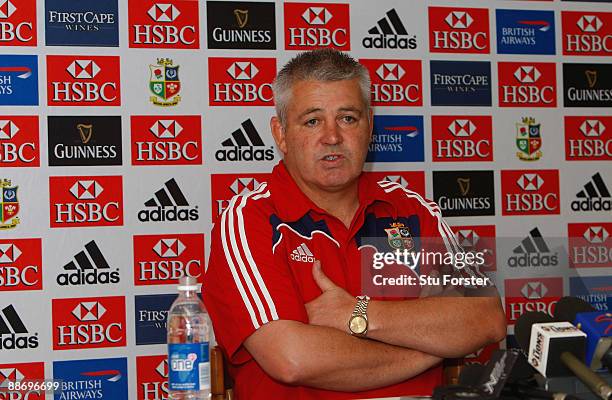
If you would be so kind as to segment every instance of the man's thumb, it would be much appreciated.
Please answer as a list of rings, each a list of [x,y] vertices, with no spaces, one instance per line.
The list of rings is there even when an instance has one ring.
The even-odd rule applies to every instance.
[[[322,270],[321,264],[319,260],[315,260],[313,264],[313,277],[318,286],[324,292],[333,288],[336,286],[324,273]]]

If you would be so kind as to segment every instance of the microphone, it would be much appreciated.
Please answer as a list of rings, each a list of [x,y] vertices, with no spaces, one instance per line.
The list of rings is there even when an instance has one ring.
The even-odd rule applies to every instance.
[[[539,372],[546,377],[576,376],[594,393],[604,400],[612,400],[612,388],[600,377],[583,364],[586,341],[586,334],[578,329],[568,322],[556,322],[547,314],[540,312],[526,312],[518,319],[515,328],[515,336],[521,348],[527,355],[528,361]]]
[[[597,370],[605,367],[612,372],[612,313],[601,312],[597,310],[584,300],[574,297],[562,297],[555,306],[554,316],[557,321],[566,321],[572,323],[587,335],[586,354],[586,364],[593,370]]]
[[[518,350],[513,349],[505,352],[509,354],[503,360],[500,354],[494,354],[491,359],[493,366],[489,363],[485,365],[474,364],[464,366],[459,377],[459,385],[466,387],[476,387],[488,394],[492,392],[485,386],[495,380],[496,375],[495,371],[505,370],[505,376],[497,381],[496,386],[492,393],[497,398],[503,399],[507,398],[559,400],[581,400],[577,397],[569,394],[549,391],[537,388],[537,384],[534,378],[536,372],[527,362],[524,355],[520,354]],[[505,366],[500,368],[502,359]]]

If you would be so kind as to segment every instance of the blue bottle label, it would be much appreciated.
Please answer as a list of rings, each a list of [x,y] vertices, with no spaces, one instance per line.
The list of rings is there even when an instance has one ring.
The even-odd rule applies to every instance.
[[[168,344],[169,377],[168,375],[169,386],[169,390],[173,391],[196,391],[210,389],[209,367],[210,369],[209,354],[209,342],[204,343]]]

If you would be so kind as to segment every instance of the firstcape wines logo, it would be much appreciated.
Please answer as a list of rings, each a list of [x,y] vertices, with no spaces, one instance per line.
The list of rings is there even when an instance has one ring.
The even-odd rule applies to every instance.
[[[163,187],[155,192],[154,196],[144,203],[146,208],[139,211],[138,216],[139,221],[144,222],[158,222],[197,221],[199,217],[198,205],[192,207],[189,203],[183,192],[174,178],[172,178],[165,182]]]

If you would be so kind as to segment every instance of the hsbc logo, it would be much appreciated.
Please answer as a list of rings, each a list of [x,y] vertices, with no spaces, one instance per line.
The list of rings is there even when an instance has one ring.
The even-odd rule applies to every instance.
[[[499,103],[500,107],[556,107],[556,67],[554,63],[537,63],[525,65],[521,63],[505,62],[498,62],[500,87],[499,94]]]
[[[453,226],[452,228],[459,244],[466,252],[481,252],[485,262],[480,266],[481,271],[496,271],[496,230],[494,225],[479,225],[477,226]]]
[[[90,60],[75,60],[66,69],[72,77],[79,79],[92,79],[100,72],[100,68],[94,61]]]
[[[469,28],[472,24],[474,20],[468,12],[462,11],[453,11],[448,14],[446,18],[444,19],[447,24],[452,28],[459,29],[465,29]]]
[[[603,27],[603,22],[595,15],[583,15],[578,19],[577,25],[583,32],[588,33],[594,33],[599,31]]]
[[[612,26],[612,13],[608,12],[591,12],[587,13],[574,11],[562,11],[561,15],[563,30],[563,55],[570,55],[597,56],[606,56],[612,54],[612,33],[610,33],[610,26]]]
[[[350,50],[349,4],[324,4],[302,3],[285,3],[284,7],[285,21],[285,50],[308,50],[317,47],[332,47],[341,50]]]
[[[125,324],[125,300],[123,296],[109,297],[56,299],[52,299],[53,341],[53,350],[62,350],[88,348],[121,347],[126,345]]]
[[[387,63],[383,63],[377,68],[376,73],[382,80],[387,81],[391,81],[393,82],[398,81],[405,75],[405,71],[399,64]]]
[[[51,227],[106,226],[123,226],[123,213],[122,178],[118,176],[99,176],[89,179],[81,177],[50,177]]]
[[[544,181],[538,174],[522,174],[517,181],[518,186],[522,188],[523,190],[528,191],[537,191],[543,185]]]
[[[256,58],[242,59],[209,57],[209,101],[211,106],[273,106],[272,83],[276,74],[276,58]]]
[[[563,280],[559,277],[553,277],[549,278],[517,279],[506,279],[504,283],[505,289],[505,302],[507,322],[513,325],[519,317],[524,313],[533,311],[546,313],[552,316],[552,312],[556,303],[563,295]]]
[[[432,116],[432,141],[433,161],[439,162],[448,161],[493,161],[492,120],[491,116]]]
[[[560,210],[559,199],[559,177],[558,170],[518,171],[501,171],[502,183],[502,202],[503,204],[502,215],[528,215],[551,214],[559,214]]]
[[[36,167],[40,166],[39,151],[39,125],[37,116],[5,116],[0,121],[0,166],[15,167]]]
[[[44,366],[44,362],[33,362],[31,363],[18,363],[0,364],[0,397],[4,400],[35,400],[44,399],[44,393],[40,390],[30,389],[32,390],[8,390],[8,382],[26,384],[35,381],[39,382],[45,379]]]
[[[149,285],[176,284],[181,277],[188,276],[200,278],[204,270],[204,234],[178,234],[176,235],[140,235],[134,236],[134,279],[136,285]]]
[[[211,174],[212,221],[215,221],[229,205],[230,200],[237,195],[245,195],[254,190],[269,179],[269,175],[264,173],[257,173],[253,174]]]
[[[168,377],[168,363],[166,355],[156,355],[152,356],[136,356],[137,384],[138,400],[157,399],[166,399],[169,397],[167,377]]]
[[[488,9],[472,8],[429,7],[430,47],[430,52],[461,53],[489,53],[489,30]]]
[[[398,184],[403,188],[420,194],[425,196],[425,176],[423,171],[399,171],[394,175],[388,175],[388,172],[364,172],[366,178],[384,186],[390,184],[388,183]]]
[[[360,62],[369,70],[372,81],[372,104],[375,106],[422,106],[422,87],[421,62],[417,60],[381,60],[361,59]]]
[[[607,127],[612,125],[612,117],[606,116],[565,116],[564,120],[565,124],[565,146],[566,160],[584,161],[591,160],[595,160],[608,161],[612,160],[612,135]]]
[[[570,267],[577,268],[586,268],[599,267],[608,268],[612,267],[612,238],[609,236],[612,231],[612,223],[586,223],[568,224],[568,233],[569,251]]]
[[[70,189],[71,194],[72,193],[75,198],[82,200],[91,200],[95,199],[102,193],[103,189],[101,185],[97,182],[93,180],[85,180],[81,181],[77,181]]]
[[[47,56],[48,92],[48,106],[83,106],[87,105],[98,106],[117,106],[121,105],[120,92],[120,77],[119,56],[98,56],[90,58],[84,58],[69,56]]]
[[[178,8],[171,4],[158,4],[160,3],[154,5],[149,9],[147,13],[154,21],[159,22],[172,22],[176,20],[180,14],[180,12]]]
[[[130,41],[130,48],[168,48],[199,49],[199,32],[198,1],[181,0],[168,2],[145,2],[130,0],[128,5],[129,9]]]
[[[520,83],[533,83],[537,82],[541,75],[541,74],[537,68],[533,66],[521,66],[514,71],[514,76]]]
[[[132,165],[202,165],[201,116],[177,116],[162,118],[151,116],[131,116]]]
[[[323,7],[309,7],[303,12],[302,17],[309,25],[325,25],[331,20],[332,16],[331,12],[327,8]]]
[[[42,290],[42,250],[41,239],[2,239],[0,242],[0,292],[7,291]]]
[[[0,46],[4,45],[11,46],[36,46],[36,0],[0,0]]]
[[[13,15],[13,14],[16,10],[16,8],[13,3],[9,0],[4,0],[0,2],[0,19],[7,19]]]

